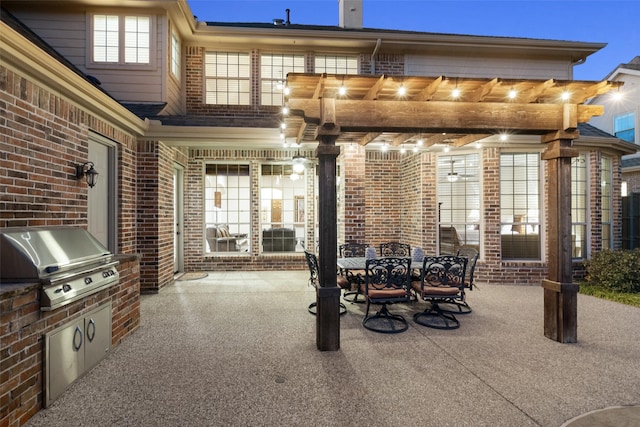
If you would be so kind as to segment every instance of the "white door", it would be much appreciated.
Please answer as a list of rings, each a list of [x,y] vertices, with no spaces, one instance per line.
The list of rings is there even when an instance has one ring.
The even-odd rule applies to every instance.
[[[116,253],[115,230],[116,219],[115,162],[115,145],[101,136],[91,134],[88,145],[88,158],[83,162],[93,162],[94,167],[98,174],[96,185],[92,188],[88,188],[88,231],[112,252]]]

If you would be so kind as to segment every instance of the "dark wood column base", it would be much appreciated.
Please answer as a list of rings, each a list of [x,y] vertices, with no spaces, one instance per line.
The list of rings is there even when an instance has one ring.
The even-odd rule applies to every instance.
[[[337,351],[340,347],[340,323],[339,306],[340,302],[341,290],[338,286],[331,287],[321,286],[316,289],[317,307],[316,324],[317,332],[316,337],[318,351]]]
[[[577,342],[577,295],[579,288],[579,284],[569,283],[561,283],[548,280],[542,280],[542,286],[544,289],[544,335],[548,338],[563,343],[573,343]]]

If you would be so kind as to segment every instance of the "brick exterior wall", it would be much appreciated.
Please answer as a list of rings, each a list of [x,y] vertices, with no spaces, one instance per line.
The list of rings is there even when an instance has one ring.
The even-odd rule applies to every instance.
[[[23,425],[42,408],[43,402],[45,334],[78,318],[110,301],[112,305],[112,347],[117,346],[138,328],[140,321],[139,280],[138,261],[136,257],[121,255],[118,270],[121,278],[118,284],[56,310],[47,312],[40,311],[39,294],[40,284],[15,286],[11,289],[6,285],[0,293],[0,310],[1,314],[0,333],[0,426],[17,427]]]
[[[636,171],[632,172],[624,172],[622,179],[627,182],[627,189],[628,193],[640,193],[640,171]]]

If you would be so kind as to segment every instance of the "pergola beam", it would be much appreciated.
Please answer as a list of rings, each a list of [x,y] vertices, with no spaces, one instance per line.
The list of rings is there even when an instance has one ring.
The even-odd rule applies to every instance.
[[[364,102],[357,100],[341,100],[335,99],[335,120],[340,126],[343,132],[356,131],[375,132],[394,131],[399,132],[424,128],[440,132],[475,133],[479,131],[512,130],[522,133],[541,134],[553,130],[574,130],[578,123],[588,122],[592,116],[603,115],[604,107],[596,105],[492,103],[438,101],[427,102],[409,101],[386,101]],[[322,112],[320,99],[289,99],[290,114],[302,117],[306,123],[319,124]]]

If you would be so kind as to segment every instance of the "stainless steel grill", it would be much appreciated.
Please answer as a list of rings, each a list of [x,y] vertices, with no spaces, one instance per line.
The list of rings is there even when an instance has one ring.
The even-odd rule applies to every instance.
[[[0,229],[0,283],[42,283],[40,305],[42,311],[53,310],[106,288],[118,282],[119,277],[116,266],[118,262],[113,260],[113,254],[88,232],[81,228],[59,226],[61,227],[14,227]]]

